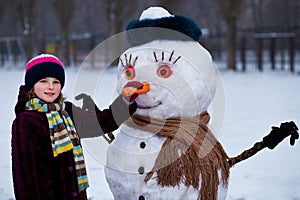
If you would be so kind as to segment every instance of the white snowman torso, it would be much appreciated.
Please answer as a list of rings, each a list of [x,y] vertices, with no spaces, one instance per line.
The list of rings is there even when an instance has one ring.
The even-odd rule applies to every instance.
[[[166,138],[156,136],[151,133],[131,128],[126,125],[123,125],[115,140],[110,146],[107,153],[107,162],[105,169],[106,178],[115,199],[116,200],[172,200],[198,199],[199,191],[194,189],[192,186],[187,187],[182,184],[178,187],[162,187],[158,185],[156,179],[150,179],[146,184],[144,181],[147,171],[148,172],[153,168],[155,160]],[[227,192],[227,188],[220,184],[218,191],[218,199],[225,199]]]

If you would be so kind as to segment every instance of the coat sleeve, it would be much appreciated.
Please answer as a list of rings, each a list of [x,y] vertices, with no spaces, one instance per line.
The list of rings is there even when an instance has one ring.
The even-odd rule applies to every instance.
[[[125,103],[122,96],[118,96],[114,101],[107,109],[101,110],[96,107],[95,110],[84,110],[76,106],[69,102],[66,102],[66,110],[71,117],[75,125],[78,134],[81,138],[85,138],[96,137],[113,131],[119,128],[119,126],[135,112],[137,108],[137,106],[135,102],[129,105]]]
[[[39,129],[33,123],[34,121],[32,117],[24,115],[19,115],[14,121],[12,127],[12,139],[11,137],[12,145],[12,166],[14,189],[16,199],[29,200],[35,199],[39,199],[39,193],[43,191],[39,191],[37,172],[36,165],[36,160],[35,156],[38,146],[37,141],[37,137],[33,137],[33,129]]]

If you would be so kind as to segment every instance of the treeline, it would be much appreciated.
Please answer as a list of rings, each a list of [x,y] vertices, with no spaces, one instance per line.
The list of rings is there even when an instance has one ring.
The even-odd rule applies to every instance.
[[[225,51],[227,55],[227,66],[232,69],[236,69],[236,53],[240,44],[240,37],[253,38],[253,35],[259,33],[294,33],[297,39],[300,35],[300,1],[298,0],[220,0],[181,0],[179,1],[165,0],[73,0],[0,0],[0,39],[1,51],[5,52],[5,46],[6,38],[16,38],[21,41],[26,60],[30,58],[35,54],[41,52],[48,52],[58,54],[68,66],[75,59],[86,54],[102,41],[111,36],[124,31],[128,22],[133,19],[137,19],[142,11],[147,7],[160,5],[168,9],[171,13],[175,13],[187,16],[193,18],[200,26],[203,30],[205,34],[202,43],[213,53],[220,51]],[[248,48],[254,48],[250,41]],[[300,41],[293,40],[297,45]]]

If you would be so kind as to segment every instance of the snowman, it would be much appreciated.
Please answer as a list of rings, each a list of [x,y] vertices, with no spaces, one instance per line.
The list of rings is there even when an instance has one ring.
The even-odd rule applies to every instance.
[[[297,137],[297,126],[292,122],[286,123],[279,128],[275,127],[273,132],[261,142],[255,144],[255,150],[251,149],[234,158],[229,158],[211,130],[209,109],[216,92],[218,74],[209,52],[198,43],[201,36],[201,31],[194,21],[181,15],[173,15],[163,8],[159,7],[150,7],[143,12],[138,20],[131,21],[127,27],[127,39],[130,46],[119,58],[117,91],[123,94],[128,101],[136,100],[138,107],[134,115],[121,126],[115,140],[108,146],[105,170],[106,179],[115,199],[143,200],[176,199],[195,199],[208,200],[225,199],[228,187],[230,166],[250,156],[265,147],[273,148],[287,136],[292,135],[291,144]]]

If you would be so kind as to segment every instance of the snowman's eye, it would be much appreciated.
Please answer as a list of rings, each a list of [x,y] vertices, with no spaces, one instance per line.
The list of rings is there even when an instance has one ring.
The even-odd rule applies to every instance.
[[[167,78],[171,76],[172,75],[172,71],[170,67],[167,65],[163,65],[159,67],[157,71],[157,75],[162,78]]]
[[[132,54],[129,55],[129,59],[127,55],[128,54],[124,54],[125,59],[124,62],[122,60],[120,56],[119,60],[120,62],[123,67],[125,76],[127,79],[132,80],[135,76],[135,71],[134,67],[136,62],[138,58],[137,55],[134,59],[132,63]]]
[[[125,72],[125,77],[130,80],[132,80],[135,76],[135,70],[133,66],[131,65],[130,65],[126,67]]]

